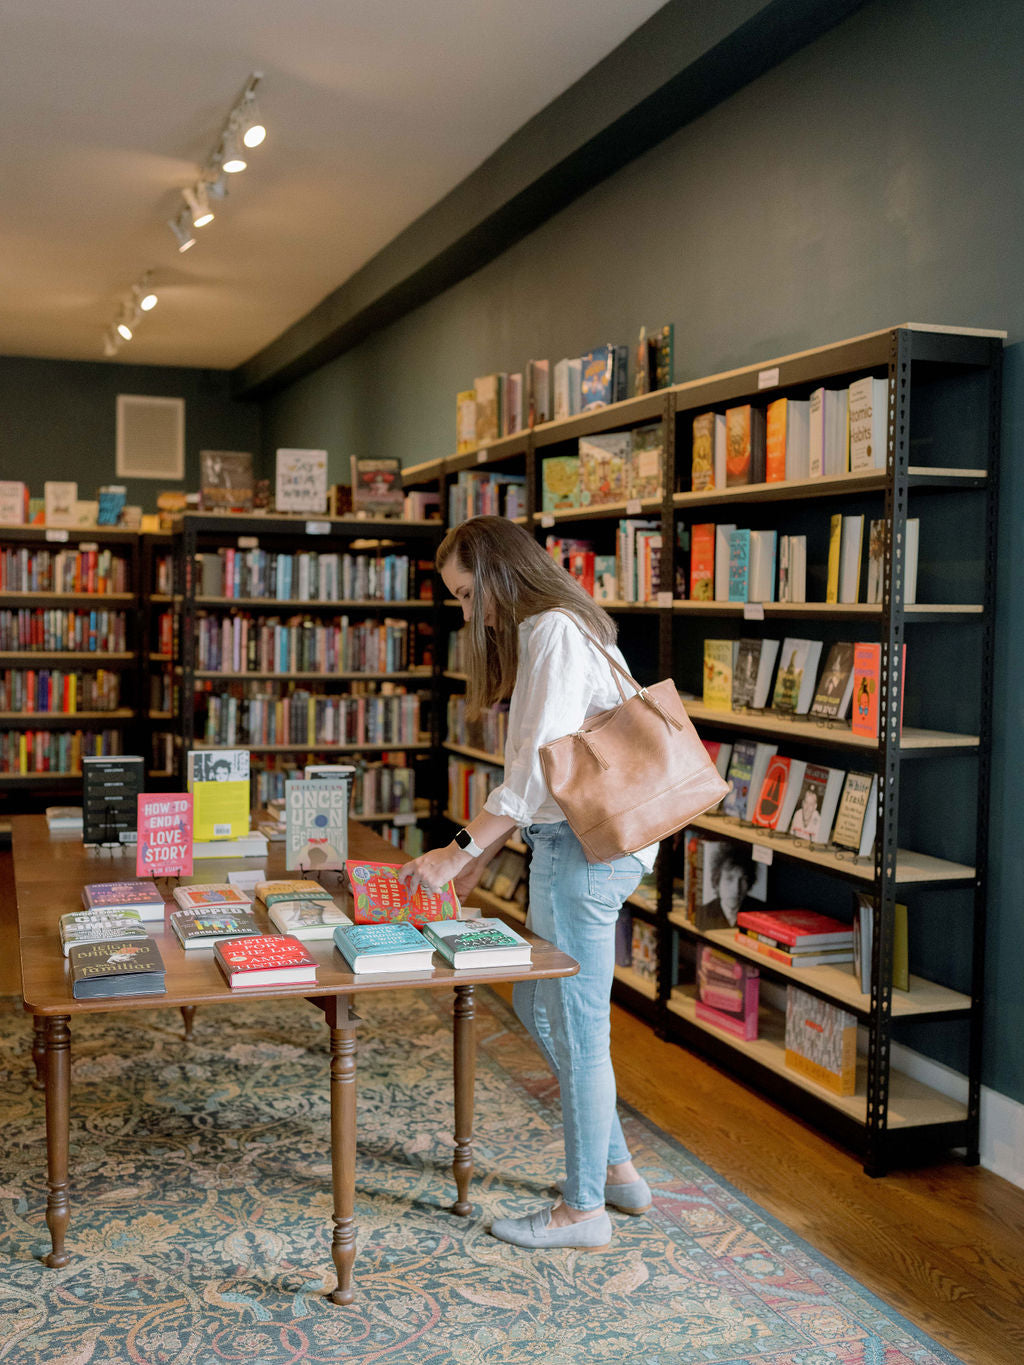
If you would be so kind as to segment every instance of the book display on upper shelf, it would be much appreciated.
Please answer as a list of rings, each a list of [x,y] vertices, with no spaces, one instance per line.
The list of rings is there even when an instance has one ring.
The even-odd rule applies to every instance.
[[[404,508],[400,460],[396,457],[367,458],[351,456],[352,503],[355,514],[367,517],[402,517]]]

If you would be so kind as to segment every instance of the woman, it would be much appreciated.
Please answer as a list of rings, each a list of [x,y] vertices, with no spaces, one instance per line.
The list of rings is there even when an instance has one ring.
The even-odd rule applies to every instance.
[[[469,639],[467,707],[472,715],[494,702],[510,697],[504,778],[469,824],[444,848],[433,850],[406,864],[399,876],[411,887],[437,887],[453,879],[458,893],[465,896],[517,826],[532,849],[528,926],[581,963],[577,976],[516,984],[513,1005],[558,1078],[562,1101],[566,1162],[562,1196],[552,1207],[524,1217],[495,1220],[490,1231],[501,1239],[523,1247],[595,1247],[607,1245],[612,1235],[605,1203],[627,1213],[642,1213],[651,1205],[650,1189],[632,1165],[615,1109],[615,1083],[609,1047],[615,928],[621,904],[653,866],[656,845],[608,864],[591,864],[546,786],[539,757],[540,746],[577,729],[587,716],[610,708],[621,700],[609,664],[581,630],[582,626],[621,662],[611,619],[525,530],[501,517],[477,517],[449,531],[438,550],[437,565],[447,589],[461,605]]]

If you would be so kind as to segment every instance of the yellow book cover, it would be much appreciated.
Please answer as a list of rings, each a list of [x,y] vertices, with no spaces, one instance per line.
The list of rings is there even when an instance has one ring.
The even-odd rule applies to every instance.
[[[465,453],[475,451],[477,444],[477,435],[476,426],[477,422],[476,389],[471,389],[457,393],[456,404],[456,453]]]
[[[710,709],[728,711],[732,710],[732,680],[735,643],[729,640],[709,640],[704,641],[704,663],[703,704]]]
[[[226,750],[189,751],[187,758],[187,790],[193,794],[193,840],[198,841],[241,838],[249,834],[250,802],[249,757],[248,750]]]
[[[715,412],[708,412],[699,415],[693,419],[692,432],[692,461],[691,488],[694,492],[715,489],[714,466]]]
[[[839,583],[843,519],[841,513],[831,516],[827,574],[826,603],[839,603]]]

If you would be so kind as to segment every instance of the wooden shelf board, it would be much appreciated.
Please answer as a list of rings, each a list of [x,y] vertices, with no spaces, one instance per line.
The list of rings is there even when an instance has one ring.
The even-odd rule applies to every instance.
[[[99,602],[106,603],[128,604],[135,601],[136,595],[130,592],[62,592],[50,590],[5,590],[0,593],[0,603],[8,601],[15,604],[33,600],[52,603],[57,602],[86,602],[92,604]]]
[[[489,912],[503,914],[515,919],[521,923],[525,923],[526,915],[524,910],[518,903],[506,900],[481,887],[476,887],[465,899],[468,905],[476,904]]]
[[[45,723],[49,721],[102,720],[121,720],[130,719],[135,716],[135,712],[128,708],[118,708],[113,710],[103,711],[82,711],[68,712],[52,711],[48,712],[0,711],[0,722],[8,724],[19,722],[18,729],[31,729],[36,722]]]
[[[767,712],[723,711],[708,707],[698,700],[684,700],[686,712],[693,721],[769,733],[781,739],[808,739],[873,752],[878,751],[878,739],[853,734],[848,724],[811,721]],[[976,735],[904,727],[900,742],[901,750],[977,747],[980,741]]]
[[[784,1064],[784,1015],[763,1005],[759,1014],[759,1038],[751,1041],[743,1040],[696,1018],[694,988],[679,986],[673,988],[667,1003],[669,1010],[698,1028],[724,1040],[740,1052],[848,1115],[854,1121],[865,1124],[867,1117],[866,1092],[866,1059],[858,1056],[857,1091],[853,1096],[840,1097]],[[889,1084],[888,1129],[898,1129],[952,1122],[962,1122],[967,1116],[966,1106],[895,1070],[891,1070]]]
[[[276,680],[284,682],[296,680],[313,681],[338,680],[346,681],[371,680],[419,679],[429,681],[431,674],[429,670],[401,671],[365,673],[340,672],[336,673],[316,672],[263,672],[259,671],[233,672],[193,670],[193,679],[250,680]]]
[[[870,996],[861,992],[852,970],[852,964],[792,969],[742,945],[736,938],[733,929],[698,931],[679,911],[671,911],[667,917],[671,924],[753,963],[770,969],[799,985],[803,982],[828,995],[849,1009],[866,1014],[870,1007]],[[904,1018],[960,1010],[969,1010],[971,1002],[969,996],[912,975],[909,993],[894,989],[892,993],[892,1016]]]
[[[33,650],[31,651],[0,651],[0,662],[23,663],[47,659],[55,659],[64,661],[105,663],[134,661],[136,657],[135,652],[74,651],[66,650]]]
[[[391,741],[384,742],[348,743],[344,744],[317,742],[281,745],[269,745],[249,744],[244,747],[255,753],[287,753],[291,752],[344,753],[360,752],[368,750],[424,750],[432,747],[428,741],[405,742]],[[239,746],[209,744],[195,741],[193,749],[210,751],[229,750]]]
[[[673,507],[678,510],[692,507],[739,502],[780,500],[803,497],[834,496],[882,490],[886,483],[886,472],[872,469],[804,479],[757,483],[717,489],[677,492],[673,494]]]
[[[535,512],[532,518],[534,525],[543,525],[550,517],[555,525],[564,521],[573,521],[582,519],[593,520],[620,518],[630,515],[634,516],[659,517],[663,500],[659,497],[639,500],[640,512],[627,513],[630,502],[624,501],[584,507],[576,507],[547,512]]]
[[[718,816],[703,816],[691,821],[692,825],[707,831],[781,853],[826,869],[869,882],[874,880],[874,860],[854,861],[851,856],[841,856],[839,850],[809,848],[804,841],[784,835],[772,835],[753,828],[742,826],[734,817]],[[976,874],[975,868],[900,848],[897,852],[896,883],[972,881]]]
[[[656,983],[643,976],[631,968],[617,965],[614,969],[614,976],[616,980],[621,982],[652,1001],[657,1000],[657,990]]]
[[[494,754],[468,746],[451,743],[446,741],[442,747],[447,751],[482,761],[494,766],[504,767],[504,756]]]
[[[335,602],[318,599],[284,599],[272,598],[195,596],[194,602],[197,607],[215,606],[228,608],[253,607],[300,610],[304,609],[333,610],[341,612],[351,609],[392,608],[404,610],[412,608],[425,609],[433,607],[433,601],[426,599],[339,599]]]

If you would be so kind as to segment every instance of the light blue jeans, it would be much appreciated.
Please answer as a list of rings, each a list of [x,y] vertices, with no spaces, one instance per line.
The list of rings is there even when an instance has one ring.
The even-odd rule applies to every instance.
[[[566,1165],[565,1202],[574,1209],[588,1211],[603,1207],[607,1166],[631,1159],[616,1111],[616,1085],[610,1053],[610,1000],[615,954],[615,929],[620,907],[640,882],[644,868],[632,854],[609,864],[591,864],[567,822],[528,826],[523,834],[531,849],[528,927],[580,962],[580,973],[566,978],[516,983],[513,999],[516,1014],[535,1040],[560,1084]]]

